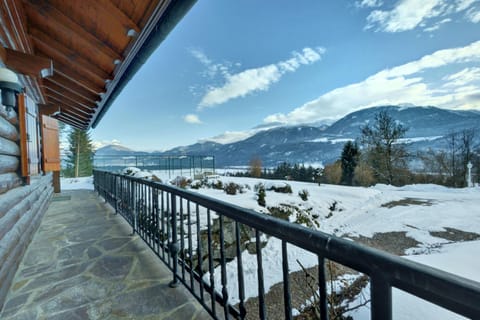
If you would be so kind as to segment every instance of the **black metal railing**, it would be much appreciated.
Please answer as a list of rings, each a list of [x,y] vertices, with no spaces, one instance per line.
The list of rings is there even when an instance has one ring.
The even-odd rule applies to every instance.
[[[243,242],[247,239],[254,239],[257,258],[258,318],[267,319],[267,311],[265,301],[264,272],[262,264],[262,234],[281,239],[282,245],[284,319],[292,319],[287,243],[302,248],[318,256],[318,284],[321,319],[328,319],[325,259],[336,262],[368,275],[370,279],[370,299],[371,319],[392,319],[392,288],[396,288],[464,316],[476,319],[480,317],[480,284],[476,282],[399,257],[273,217],[171,186],[103,171],[94,170],[94,189],[129,222],[133,229],[173,272],[172,287],[182,282],[214,318],[232,318],[242,319],[246,317],[244,275],[242,261]],[[229,279],[236,279],[238,301],[231,303],[227,283]],[[227,260],[236,259],[236,269],[227,271]],[[215,277],[219,277],[220,288],[216,287]],[[227,256],[227,251],[232,251],[234,256]],[[234,278],[230,273],[235,272]]]
[[[145,170],[155,170],[162,171],[170,178],[180,175],[180,176],[187,175],[194,177],[195,175],[212,174],[215,172],[215,157],[210,155],[167,155],[145,154],[115,154],[111,155],[103,154],[94,154],[93,163],[95,169],[109,171],[120,170],[127,167],[136,167]]]

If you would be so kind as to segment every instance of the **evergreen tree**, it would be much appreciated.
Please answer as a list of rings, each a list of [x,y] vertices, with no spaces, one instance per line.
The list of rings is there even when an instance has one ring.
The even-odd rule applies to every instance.
[[[342,151],[341,158],[341,162],[342,174],[341,183],[347,185],[353,185],[353,181],[355,169],[358,163],[359,153],[359,149],[357,143],[353,143],[352,141],[348,141],[344,146]]]
[[[402,124],[396,121],[385,111],[381,111],[375,115],[374,123],[371,126],[368,124],[361,128],[362,138],[362,142],[367,148],[366,158],[375,175],[376,179],[380,182],[391,184],[397,184],[399,175],[407,169],[407,159],[408,155],[405,147],[402,143],[397,143],[399,139],[403,138],[408,130]]]
[[[81,130],[74,128],[69,132],[68,140],[70,145],[69,148],[69,153],[67,157],[67,168],[65,171],[66,176],[74,177],[89,176],[92,174],[93,164],[93,151],[89,132]]]

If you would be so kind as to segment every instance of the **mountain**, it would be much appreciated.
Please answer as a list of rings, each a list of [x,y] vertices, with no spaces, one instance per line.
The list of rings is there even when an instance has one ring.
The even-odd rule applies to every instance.
[[[103,156],[110,155],[134,155],[140,153],[138,152],[130,149],[124,146],[117,144],[110,144],[112,145],[107,145],[100,148],[96,150],[95,155],[99,156],[99,155]]]
[[[284,161],[292,163],[330,163],[338,159],[345,142],[360,137],[361,127],[374,120],[375,115],[382,110],[387,112],[394,119],[408,128],[404,141],[411,152],[427,148],[442,149],[447,148],[446,141],[443,137],[449,133],[477,127],[480,123],[480,111],[454,111],[431,107],[401,106],[381,106],[357,111],[349,114],[330,125],[321,122],[314,125],[284,126],[261,131],[246,139],[228,144],[222,144],[210,141],[174,148],[168,151],[151,153],[157,155],[214,155],[217,167],[232,166],[247,166],[253,157],[257,157],[261,159],[264,166],[274,166]],[[144,155],[149,153],[141,152],[136,152],[124,147],[113,145],[98,149],[96,155]],[[480,132],[476,137],[476,144],[480,143]]]

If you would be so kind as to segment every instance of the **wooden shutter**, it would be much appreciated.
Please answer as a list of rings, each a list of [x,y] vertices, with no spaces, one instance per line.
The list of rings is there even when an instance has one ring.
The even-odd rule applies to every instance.
[[[59,129],[57,120],[44,115],[42,115],[42,165],[45,172],[56,171],[60,171],[60,165],[59,142]]]
[[[27,142],[29,162],[29,172],[30,176],[37,175],[40,173],[40,152],[39,129],[39,120],[38,116],[37,105],[26,95],[26,118],[27,138]]]

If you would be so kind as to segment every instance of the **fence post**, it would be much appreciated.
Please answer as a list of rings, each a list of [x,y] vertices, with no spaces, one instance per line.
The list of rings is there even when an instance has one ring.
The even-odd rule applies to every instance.
[[[136,194],[136,186],[133,180],[130,180],[131,194],[131,205],[133,217],[132,222],[132,235],[134,235],[136,230],[137,216]]]
[[[179,250],[177,236],[177,223],[176,202],[176,198],[175,194],[171,193],[171,211],[172,235],[171,242],[169,246],[169,251],[170,249],[173,264],[172,269],[173,267],[173,278],[172,282],[168,285],[172,288],[178,287],[179,283],[177,278],[178,262],[178,252]]]

